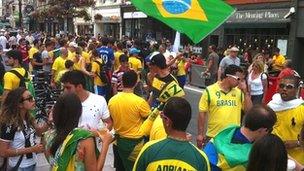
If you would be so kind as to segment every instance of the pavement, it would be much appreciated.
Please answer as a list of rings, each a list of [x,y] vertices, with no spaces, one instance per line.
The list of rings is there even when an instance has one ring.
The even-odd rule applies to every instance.
[[[187,130],[191,135],[192,133],[192,142],[195,143],[195,141],[197,133],[197,125],[198,109],[198,105],[203,89],[195,87],[196,86],[186,85],[184,89],[186,93],[186,98],[189,102],[191,104],[192,112],[192,118],[190,122],[189,126]],[[48,171],[50,170],[50,166],[47,161],[43,153],[41,153],[37,155],[38,159],[36,169],[38,171]],[[116,171],[113,167],[114,163],[114,157],[112,147],[112,145],[111,145],[108,152],[103,171]]]

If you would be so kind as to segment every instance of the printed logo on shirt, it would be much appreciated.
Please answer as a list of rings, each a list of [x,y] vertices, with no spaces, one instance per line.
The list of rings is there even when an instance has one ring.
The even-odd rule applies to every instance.
[[[189,164],[185,161],[174,159],[168,159],[166,160],[160,160],[150,163],[146,169],[147,170],[164,171],[193,171],[201,169],[199,168],[195,168]]]
[[[217,105],[218,107],[229,106],[237,106],[236,101],[237,100],[217,100]]]

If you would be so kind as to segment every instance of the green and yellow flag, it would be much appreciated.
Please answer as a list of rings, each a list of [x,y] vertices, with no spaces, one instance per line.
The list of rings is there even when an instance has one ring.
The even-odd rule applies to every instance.
[[[131,1],[135,7],[144,12],[144,13],[161,21],[177,31],[185,34],[195,43],[199,42],[214,30],[233,14],[235,10],[230,6],[221,0],[131,0]]]

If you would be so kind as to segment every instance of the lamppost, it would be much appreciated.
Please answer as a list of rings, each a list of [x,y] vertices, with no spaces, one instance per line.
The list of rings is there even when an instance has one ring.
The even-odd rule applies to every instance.
[[[19,27],[22,28],[23,28],[23,19],[22,16],[23,18],[22,13],[22,0],[18,0],[19,14]]]

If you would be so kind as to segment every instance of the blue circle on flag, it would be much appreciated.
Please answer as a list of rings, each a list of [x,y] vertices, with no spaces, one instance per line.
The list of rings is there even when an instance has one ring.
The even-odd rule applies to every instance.
[[[191,8],[191,0],[163,0],[163,3],[162,4],[166,11],[172,14],[181,14],[185,12]]]

